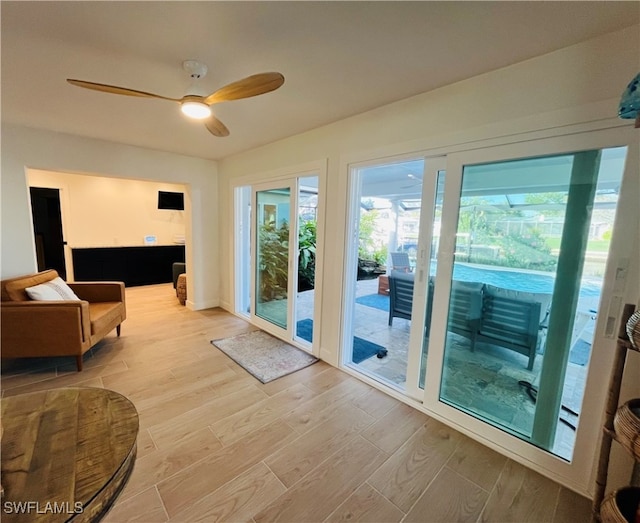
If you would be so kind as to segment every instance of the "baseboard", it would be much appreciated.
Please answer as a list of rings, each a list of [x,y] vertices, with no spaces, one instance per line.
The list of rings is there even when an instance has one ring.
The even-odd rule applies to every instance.
[[[326,349],[321,347],[319,353],[319,358],[324,361],[335,367],[340,368],[337,358],[336,352],[329,349]]]
[[[218,307],[220,306],[220,301],[216,299],[217,300],[211,300],[196,302],[187,299],[185,306],[191,310],[201,310]]]
[[[226,301],[223,300],[222,302],[221,300],[218,306],[224,309],[229,312],[233,312],[232,307],[230,302]]]

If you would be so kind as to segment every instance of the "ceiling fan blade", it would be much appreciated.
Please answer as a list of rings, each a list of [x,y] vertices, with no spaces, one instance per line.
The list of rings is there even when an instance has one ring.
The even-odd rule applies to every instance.
[[[205,126],[209,131],[212,134],[217,137],[225,137],[229,135],[229,131],[223,123],[214,116],[212,115],[204,121]]]
[[[284,76],[276,72],[270,72],[253,75],[225,86],[205,98],[204,103],[209,105],[221,102],[247,98],[270,92],[279,88],[284,82]]]
[[[115,86],[73,79],[67,79],[67,82],[73,85],[84,88],[108,93],[115,94],[138,97],[142,97],[162,99],[166,100],[179,102],[180,99],[171,98],[151,93]]]

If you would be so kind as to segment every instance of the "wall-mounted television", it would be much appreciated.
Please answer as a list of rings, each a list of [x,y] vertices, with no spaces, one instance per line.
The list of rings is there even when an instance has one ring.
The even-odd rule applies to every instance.
[[[176,192],[158,191],[158,209],[179,210],[184,210],[184,193]]]

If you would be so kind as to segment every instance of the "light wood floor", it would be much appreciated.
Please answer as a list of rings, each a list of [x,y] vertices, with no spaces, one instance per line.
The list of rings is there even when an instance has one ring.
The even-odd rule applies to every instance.
[[[123,325],[121,339],[112,334],[85,356],[85,371],[77,373],[72,359],[19,360],[1,375],[4,396],[50,388],[79,385],[111,388],[129,397],[139,410],[141,427],[138,442],[138,457],[132,477],[105,522],[222,521],[287,521],[296,523],[321,521],[420,522],[580,522],[590,520],[590,501],[480,445],[457,432],[322,362],[264,386],[211,345],[209,341],[253,330],[249,324],[219,309],[193,312],[179,305],[171,284],[127,289],[128,318]]]

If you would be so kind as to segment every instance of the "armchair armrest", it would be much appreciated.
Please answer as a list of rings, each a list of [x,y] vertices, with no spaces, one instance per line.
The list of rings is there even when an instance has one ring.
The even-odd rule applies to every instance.
[[[48,346],[60,346],[60,352],[52,350],[51,355],[62,354],[71,347],[89,343],[91,334],[89,306],[88,301],[27,301],[23,302],[3,302],[0,308],[2,327],[1,331],[3,356],[19,356],[20,349],[16,355],[16,347],[30,351],[38,350],[37,344]]]
[[[91,303],[104,302],[125,302],[125,287],[123,282],[74,282],[68,284],[69,286],[81,300],[85,300]]]

